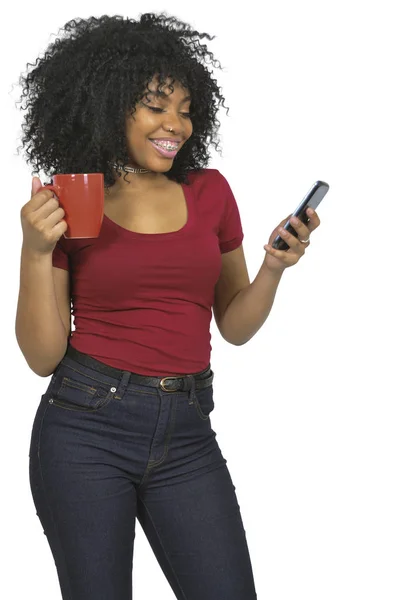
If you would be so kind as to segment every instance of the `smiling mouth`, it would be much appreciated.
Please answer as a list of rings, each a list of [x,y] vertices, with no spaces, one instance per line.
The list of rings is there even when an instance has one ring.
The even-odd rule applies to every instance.
[[[150,139],[150,141],[158,147],[170,152],[176,151],[180,145],[179,142],[162,142],[154,140],[155,139]]]
[[[169,159],[173,159],[177,154],[178,152],[178,146],[174,145],[172,146],[172,150],[167,149],[162,145],[156,143],[152,140],[150,140],[151,143],[156,151],[157,154]]]

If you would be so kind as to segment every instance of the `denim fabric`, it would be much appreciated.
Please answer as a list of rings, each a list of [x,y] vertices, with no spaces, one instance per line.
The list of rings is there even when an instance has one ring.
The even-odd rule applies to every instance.
[[[32,429],[29,466],[30,484],[35,506],[55,561],[63,600],[132,600],[132,566],[136,516],[142,526],[157,559],[178,600],[256,600],[256,595],[245,533],[233,483],[212,429],[209,415],[213,409],[213,386],[195,392],[191,399],[188,391],[169,392],[143,385],[129,383],[130,373],[122,370],[120,379],[109,377],[97,369],[98,361],[91,359],[89,368],[66,356],[58,366],[38,407]],[[149,580],[147,600],[154,597]]]

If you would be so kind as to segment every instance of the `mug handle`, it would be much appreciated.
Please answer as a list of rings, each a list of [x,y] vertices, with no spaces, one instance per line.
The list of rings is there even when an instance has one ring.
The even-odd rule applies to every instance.
[[[36,194],[37,193],[43,190],[48,189],[52,190],[54,192],[60,202],[60,188],[58,185],[54,184],[49,184],[47,185],[42,186],[37,190]]]

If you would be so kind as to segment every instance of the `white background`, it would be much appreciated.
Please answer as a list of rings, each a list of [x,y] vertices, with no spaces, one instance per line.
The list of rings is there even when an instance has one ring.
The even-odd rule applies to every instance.
[[[31,429],[36,409],[49,381],[31,373],[19,349],[14,334],[22,237],[19,209],[30,199],[31,169],[16,151],[20,143],[22,114],[15,102],[19,98],[18,77],[55,38],[59,29],[71,18],[117,14],[137,18],[140,12],[166,11],[217,37],[207,44],[225,69],[214,71],[230,108],[229,116],[220,110],[223,157],[214,151],[211,167],[218,168],[228,180],[237,199],[245,232],[244,249],[252,281],[264,257],[263,247],[274,227],[294,210],[316,178],[328,181],[331,189],[317,211],[322,222],[302,260],[284,273],[269,320],[251,341],[240,348],[225,343],[212,321],[215,404],[212,423],[236,486],[252,558],[258,596],[260,600],[398,600],[398,539],[396,343],[397,330],[396,251],[398,56],[397,22],[393,2],[289,0],[230,2],[115,2],[70,0],[66,3],[11,3],[2,30],[2,224],[1,247],[3,325],[2,329],[1,528],[2,573],[0,596],[9,600],[61,598],[55,566],[32,501],[28,476],[28,457]],[[134,597],[138,600],[174,598],[138,523],[134,564]]]

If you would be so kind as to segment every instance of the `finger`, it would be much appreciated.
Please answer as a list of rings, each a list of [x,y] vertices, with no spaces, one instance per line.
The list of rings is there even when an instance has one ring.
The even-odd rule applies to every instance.
[[[309,219],[309,223],[307,224],[310,230],[310,231],[314,231],[319,226],[321,222],[318,215],[317,214],[313,209],[309,208],[308,208],[306,212]]]
[[[39,177],[33,177],[32,181],[31,194],[31,198],[35,195],[42,185],[41,181]]]
[[[269,254],[273,256],[282,262],[286,265],[290,265],[290,259],[288,254],[287,251],[283,251],[275,249],[271,245],[267,244],[263,247],[267,252]]]
[[[300,239],[306,239],[310,236],[311,230],[303,223],[296,217],[291,218],[291,223],[296,232],[297,232]]]
[[[52,190],[47,189],[43,189],[39,192],[40,187],[38,184],[36,188],[34,188],[32,183],[32,190],[35,189],[35,193],[33,193],[30,201],[30,205],[32,210],[36,210],[41,208],[44,205],[51,199],[54,198],[56,199],[54,194]]]
[[[300,254],[302,254],[303,250],[303,243],[296,237],[283,228],[279,228],[281,229],[278,232],[279,234],[282,238],[289,246],[292,249]]]

